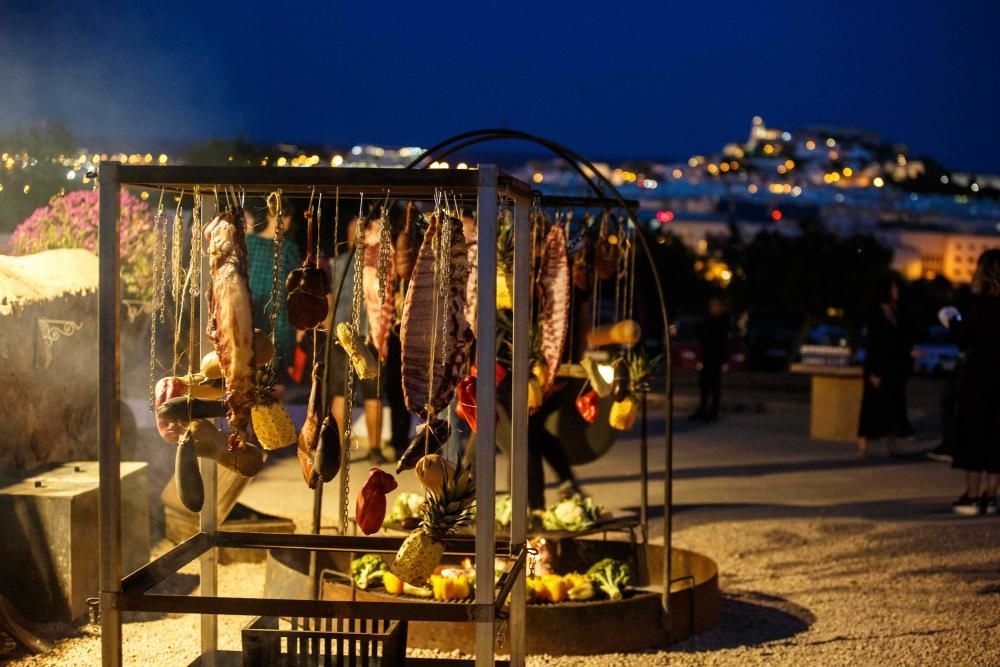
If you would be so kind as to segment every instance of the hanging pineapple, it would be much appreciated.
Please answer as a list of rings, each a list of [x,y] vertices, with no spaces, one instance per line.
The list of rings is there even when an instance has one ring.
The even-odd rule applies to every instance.
[[[622,396],[621,400],[617,400],[612,404],[609,414],[609,424],[617,430],[628,431],[633,427],[638,410],[640,396],[649,390],[649,377],[651,373],[658,365],[662,357],[658,356],[652,359],[642,352],[638,352],[631,355],[626,367],[616,369],[616,380],[620,390],[624,390],[624,384],[627,378],[628,387],[627,391],[614,392],[616,396]],[[617,364],[626,364],[625,360],[621,359]]]
[[[297,436],[292,419],[282,403],[274,394],[273,390],[277,380],[277,374],[272,364],[257,369],[254,395],[256,400],[251,408],[251,419],[254,431],[262,447],[267,450],[276,450],[296,443]]]
[[[393,574],[412,586],[424,586],[440,562],[444,552],[444,540],[455,532],[457,528],[472,521],[475,500],[475,484],[470,469],[459,464],[456,468],[453,476],[445,482],[440,494],[429,491],[426,500],[420,509],[421,520],[419,525],[402,544],[390,569]]]
[[[513,263],[513,227],[508,220],[502,219],[499,224],[499,228],[496,247],[497,260],[496,293],[496,309],[501,310],[511,310],[513,306],[513,279],[512,275]]]

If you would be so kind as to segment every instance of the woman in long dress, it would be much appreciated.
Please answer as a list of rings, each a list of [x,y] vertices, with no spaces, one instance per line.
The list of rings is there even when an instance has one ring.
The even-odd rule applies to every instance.
[[[964,494],[952,504],[954,513],[965,515],[997,514],[997,493],[1000,480],[1000,248],[987,251],[980,256],[972,287],[974,302],[961,314],[954,308],[942,309],[940,316],[958,340],[966,356],[959,380],[958,411],[958,432],[953,462],[954,467],[965,471],[966,487]],[[986,484],[982,487],[984,475]]]
[[[896,276],[888,276],[879,287],[876,295],[878,302],[871,312],[867,322],[867,339],[863,373],[864,381],[862,403],[858,434],[858,456],[867,456],[870,439],[887,438],[890,453],[897,456],[896,439],[910,436],[914,433],[907,414],[906,395],[906,382],[912,369],[912,354],[913,340],[909,324],[900,309],[900,290]]]

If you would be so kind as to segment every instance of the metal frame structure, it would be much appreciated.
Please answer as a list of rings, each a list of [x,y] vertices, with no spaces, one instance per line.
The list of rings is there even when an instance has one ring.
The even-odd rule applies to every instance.
[[[466,621],[476,623],[476,665],[493,665],[496,622],[509,617],[511,665],[525,664],[525,578],[527,515],[527,399],[529,340],[529,216],[531,188],[488,164],[473,170],[421,170],[249,167],[135,166],[102,161],[100,166],[99,277],[99,330],[100,598],[103,666],[118,667],[122,664],[122,613],[128,610],[202,614],[202,662],[212,664],[217,644],[216,615],[277,615]],[[281,188],[285,194],[336,188],[342,196],[379,193],[396,197],[431,197],[437,188],[477,197],[480,231],[477,359],[480,437],[486,442],[495,441],[496,223],[499,197],[514,203],[514,304],[511,467],[512,523],[510,540],[497,542],[494,523],[495,457],[492,447],[477,447],[476,464],[478,519],[475,539],[453,539],[446,542],[446,553],[475,556],[477,581],[492,581],[496,553],[514,559],[497,595],[489,586],[477,587],[473,603],[447,605],[431,602],[372,602],[218,597],[215,548],[288,548],[305,550],[395,552],[403,538],[302,534],[259,534],[217,530],[215,461],[201,460],[208,509],[200,514],[200,532],[168,552],[123,578],[121,548],[120,417],[121,323],[120,251],[119,244],[120,193],[123,186],[192,191],[193,187],[231,187],[263,192]],[[159,582],[201,557],[201,596],[149,593]]]
[[[406,167],[412,169],[431,160],[442,160],[460,150],[487,142],[508,140],[525,141],[545,148],[564,160],[581,178],[595,196],[587,197],[541,196],[541,203],[557,207],[588,207],[592,206],[619,207],[628,212],[628,220],[635,230],[644,255],[651,268],[659,304],[659,309],[663,330],[664,387],[666,400],[664,506],[663,526],[665,552],[663,578],[662,606],[669,631],[670,617],[670,587],[675,581],[672,576],[673,470],[673,382],[669,320],[666,297],[654,263],[646,233],[638,223],[636,213],[638,201],[625,199],[614,185],[593,163],[574,151],[554,141],[521,131],[507,128],[490,128],[465,132],[448,138],[427,149]],[[644,392],[641,398],[640,446],[640,479],[641,485],[640,524],[644,543],[648,541],[648,497],[649,489],[647,397]]]

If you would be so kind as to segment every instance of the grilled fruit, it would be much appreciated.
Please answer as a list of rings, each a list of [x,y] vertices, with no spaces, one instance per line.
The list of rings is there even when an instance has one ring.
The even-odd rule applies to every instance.
[[[445,484],[454,477],[455,467],[450,461],[438,454],[428,454],[418,460],[415,467],[415,474],[425,490],[436,495],[441,495]]]
[[[636,418],[638,407],[638,402],[630,396],[621,401],[616,401],[612,404],[609,416],[609,422],[612,428],[619,430],[626,431],[631,430],[634,424]]]
[[[337,338],[350,360],[359,379],[366,380],[376,377],[378,370],[378,365],[370,351],[365,344],[363,338],[357,335],[347,323],[339,322],[336,327]]]
[[[275,396],[273,390],[276,380],[276,372],[271,365],[258,369],[255,388],[255,402],[251,409],[251,419],[254,432],[262,447],[267,450],[276,450],[296,443],[297,436],[292,419],[282,403]]]
[[[445,484],[440,495],[429,493],[426,501],[421,507],[421,522],[402,544],[390,569],[393,574],[403,581],[414,586],[424,586],[440,562],[444,552],[444,540],[454,533],[456,529],[470,521],[475,500],[475,484],[470,470],[459,465],[456,469],[454,477]]]

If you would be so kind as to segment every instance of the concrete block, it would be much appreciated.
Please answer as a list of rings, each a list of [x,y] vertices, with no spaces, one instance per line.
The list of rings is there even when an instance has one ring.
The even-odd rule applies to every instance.
[[[0,524],[3,534],[0,544],[0,591],[29,619],[42,622],[73,621],[83,616],[87,610],[86,599],[97,595],[99,588],[99,558],[98,505],[99,474],[97,461],[74,461],[43,467],[16,481],[0,482]],[[150,553],[147,464],[140,462],[121,463],[122,513],[123,575],[147,563]]]

